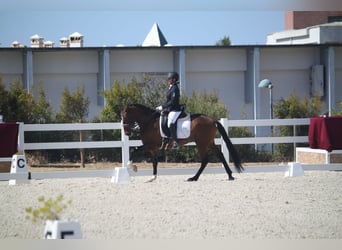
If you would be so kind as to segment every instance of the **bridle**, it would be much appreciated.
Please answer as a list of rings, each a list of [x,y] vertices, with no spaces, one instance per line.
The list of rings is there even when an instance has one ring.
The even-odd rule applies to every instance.
[[[124,116],[122,115],[122,121],[127,120],[127,122],[123,122],[123,124],[122,124],[126,135],[130,136],[132,131],[136,131],[140,129],[142,128],[140,127],[147,127],[150,123],[150,122],[154,120],[156,114],[160,112],[158,111],[156,111],[151,114],[150,118],[146,120],[143,124],[139,124],[137,121],[131,122],[130,119],[127,118],[127,111],[126,111]],[[126,119],[123,119],[124,117],[125,116]]]

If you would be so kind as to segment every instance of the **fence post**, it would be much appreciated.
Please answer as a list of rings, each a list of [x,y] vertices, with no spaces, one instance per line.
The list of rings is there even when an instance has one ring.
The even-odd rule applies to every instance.
[[[122,167],[126,167],[125,168],[128,166],[129,156],[129,139],[127,135],[126,137],[123,126],[123,121],[121,121],[121,132],[122,150]]]
[[[114,176],[112,176],[111,181],[113,183],[129,183],[130,181],[130,177],[127,166],[128,166],[129,154],[129,141],[128,136],[126,136],[124,132],[123,121],[121,121],[121,132],[122,152],[122,167],[116,167],[115,169]]]
[[[24,140],[24,123],[22,122],[17,122],[19,125],[18,141],[17,150],[19,152],[24,153],[24,148],[25,150],[24,145],[25,141]]]
[[[293,145],[293,157],[295,158],[293,158],[295,162],[296,156],[296,142],[294,142]],[[296,135],[296,125],[293,125],[293,136],[295,139]]]
[[[224,141],[221,135],[221,150],[227,162],[229,163],[229,152],[227,146]],[[228,119],[226,118],[221,118],[220,121],[226,131],[227,135],[228,133]]]

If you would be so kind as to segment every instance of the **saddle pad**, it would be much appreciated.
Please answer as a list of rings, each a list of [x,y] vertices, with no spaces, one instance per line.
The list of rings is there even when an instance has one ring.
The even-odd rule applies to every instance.
[[[181,139],[185,139],[189,137],[190,135],[190,128],[191,124],[190,115],[188,114],[187,116],[183,118],[179,118],[177,121],[177,138]],[[168,137],[163,131],[162,126],[162,122],[160,118],[160,124],[159,122],[160,128],[160,132],[162,137]]]

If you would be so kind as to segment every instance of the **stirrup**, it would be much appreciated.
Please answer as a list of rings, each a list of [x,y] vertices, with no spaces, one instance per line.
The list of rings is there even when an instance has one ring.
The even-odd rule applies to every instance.
[[[163,138],[161,148],[160,146],[160,150],[165,150],[165,149],[167,146],[169,142],[169,139],[167,138]]]

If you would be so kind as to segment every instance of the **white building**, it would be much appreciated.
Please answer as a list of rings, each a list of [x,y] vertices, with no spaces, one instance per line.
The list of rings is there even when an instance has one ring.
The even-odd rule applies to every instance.
[[[274,33],[267,36],[267,45],[281,45],[310,44],[323,44],[342,43],[342,22],[333,22],[335,23],[330,23],[313,26],[301,29],[287,30],[279,32]]]

